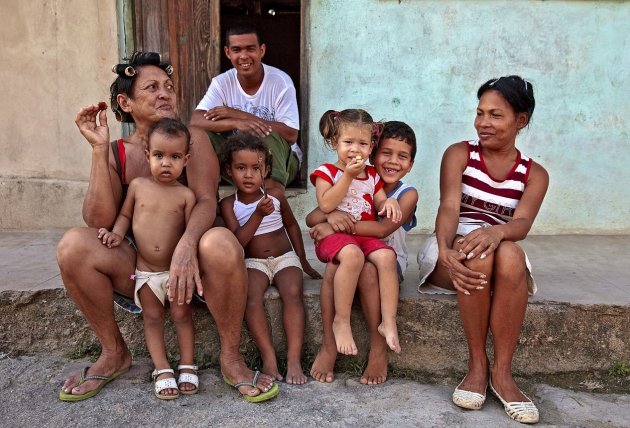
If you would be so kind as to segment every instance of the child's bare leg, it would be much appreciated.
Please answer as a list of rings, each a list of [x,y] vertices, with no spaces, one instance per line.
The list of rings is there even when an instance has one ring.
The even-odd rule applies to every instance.
[[[170,306],[170,310],[171,318],[174,324],[177,336],[180,355],[180,365],[194,365],[194,325],[192,317],[192,308],[191,304],[178,305],[175,301]],[[179,385],[179,389],[183,391],[192,391],[196,389],[196,386],[187,382],[183,382]],[[180,369],[184,373],[196,374],[194,370],[190,369]]]
[[[303,273],[301,269],[296,267],[288,267],[278,272],[274,278],[274,282],[279,291],[280,296],[282,300],[283,312],[283,324],[286,336],[287,344],[287,370],[285,381],[290,384],[306,384],[307,378],[304,374],[301,364],[302,349],[304,338],[304,326],[305,320],[303,296]]]
[[[358,281],[358,289],[363,313],[366,320],[370,337],[370,347],[367,366],[360,379],[361,384],[374,385],[385,382],[387,378],[388,361],[387,354],[387,344],[384,337],[379,333],[378,328],[381,322],[381,308],[378,279],[378,273],[376,268],[371,262],[367,261],[364,266]]]
[[[327,263],[320,290],[320,308],[323,332],[321,345],[310,371],[311,375],[316,381],[330,383],[334,381],[334,367],[337,354],[337,349],[334,334],[332,329],[335,313],[334,306],[333,283],[335,274],[337,270],[337,265],[333,263]]]
[[[396,319],[399,290],[399,286],[396,267],[397,267],[396,256],[395,252],[389,249],[379,249],[369,254],[366,258],[375,265],[378,271],[379,286],[380,292],[382,321],[377,330],[384,336],[389,348],[397,353],[401,352],[397,330]]]
[[[164,337],[164,307],[155,295],[148,285],[144,284],[140,289],[138,293],[141,304],[142,304],[145,341],[153,363],[156,370],[171,368],[166,355]],[[170,388],[161,391],[160,395],[177,395],[179,390]],[[164,373],[156,377],[155,381],[175,376],[169,373]]]
[[[279,381],[283,379],[278,369],[276,356],[272,341],[264,306],[264,294],[269,285],[269,280],[266,274],[256,269],[247,269],[248,275],[248,288],[247,305],[245,313],[245,317],[250,333],[260,352],[263,363],[263,367],[262,372]]]
[[[363,253],[359,247],[355,245],[346,245],[337,254],[335,258],[339,263],[334,279],[334,293],[335,315],[332,327],[337,347],[337,351],[346,355],[355,355],[358,353],[352,334],[350,323],[350,319],[352,304],[359,275],[364,263],[364,257]]]

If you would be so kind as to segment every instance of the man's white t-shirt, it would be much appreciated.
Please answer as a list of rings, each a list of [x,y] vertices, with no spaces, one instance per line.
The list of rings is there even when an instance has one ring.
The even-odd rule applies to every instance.
[[[299,130],[299,119],[295,88],[288,74],[277,68],[262,64],[264,72],[263,82],[255,95],[250,95],[243,91],[238,81],[236,69],[233,68],[213,78],[207,92],[196,108],[205,111],[218,106],[225,106],[247,112],[265,120],[281,122],[290,127]],[[291,140],[290,144],[295,142]]]

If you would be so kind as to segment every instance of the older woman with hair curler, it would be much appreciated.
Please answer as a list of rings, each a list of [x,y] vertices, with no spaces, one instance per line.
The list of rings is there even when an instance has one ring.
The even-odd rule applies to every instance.
[[[134,281],[129,277],[135,270],[136,253],[131,236],[127,244],[109,249],[96,239],[98,227],[111,228],[119,211],[128,183],[136,177],[151,176],[145,152],[149,127],[162,118],[175,118],[177,114],[175,89],[171,77],[173,70],[168,63],[162,62],[159,54],[150,52],[136,52],[127,63],[116,65],[113,69],[117,76],[110,89],[112,109],[119,121],[134,123],[136,129],[127,137],[110,143],[105,103],[89,105],[79,110],[75,123],[92,148],[92,162],[88,189],[83,204],[83,217],[88,227],[74,228],[65,233],[57,248],[57,258],[66,290],[93,329],[102,347],[102,354],[92,366],[70,376],[64,383],[59,395],[63,401],[79,401],[96,395],[108,383],[128,370],[132,358],[114,317],[113,300],[133,311]],[[192,212],[185,231],[173,254],[168,285],[173,305],[191,302],[194,290],[200,295],[212,296],[207,301],[208,308],[215,321],[221,342],[220,365],[226,383],[235,386],[247,401],[263,401],[278,395],[278,387],[269,376],[253,372],[247,368],[239,350],[240,334],[247,298],[247,276],[241,246],[229,230],[219,227],[211,228],[216,216],[219,169],[217,158],[205,133],[191,127],[191,156],[183,175],[189,188],[195,193],[197,203]]]

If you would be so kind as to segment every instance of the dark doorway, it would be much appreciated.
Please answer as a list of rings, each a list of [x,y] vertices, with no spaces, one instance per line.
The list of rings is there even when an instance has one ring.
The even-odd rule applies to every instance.
[[[223,39],[225,31],[233,22],[245,20],[252,23],[258,27],[261,33],[263,43],[268,47],[263,62],[282,70],[290,76],[296,88],[298,99],[298,105],[300,105],[300,86],[301,80],[300,71],[301,57],[300,53],[301,41],[301,9],[300,0],[280,0],[272,1],[250,0],[221,0],[220,18],[221,26],[221,46],[226,45]],[[220,70],[223,72],[233,67],[226,56],[222,54]]]

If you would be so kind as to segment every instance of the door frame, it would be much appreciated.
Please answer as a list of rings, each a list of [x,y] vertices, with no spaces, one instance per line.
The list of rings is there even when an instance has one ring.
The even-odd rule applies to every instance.
[[[220,19],[220,0],[117,0],[117,16],[119,32],[119,58],[129,58],[135,50],[143,50],[161,52],[171,63],[175,69],[174,78],[178,100],[178,109],[181,120],[188,121],[197,104],[205,94],[212,78],[219,74],[221,55],[223,55]],[[307,44],[309,37],[309,21],[310,5],[308,0],[300,0],[300,87],[295,89],[300,93],[300,144],[304,153],[304,160],[300,175],[301,187],[305,187],[306,183],[308,152],[308,127],[310,90],[309,77],[310,64],[307,52]],[[129,129],[122,131],[129,134]]]

